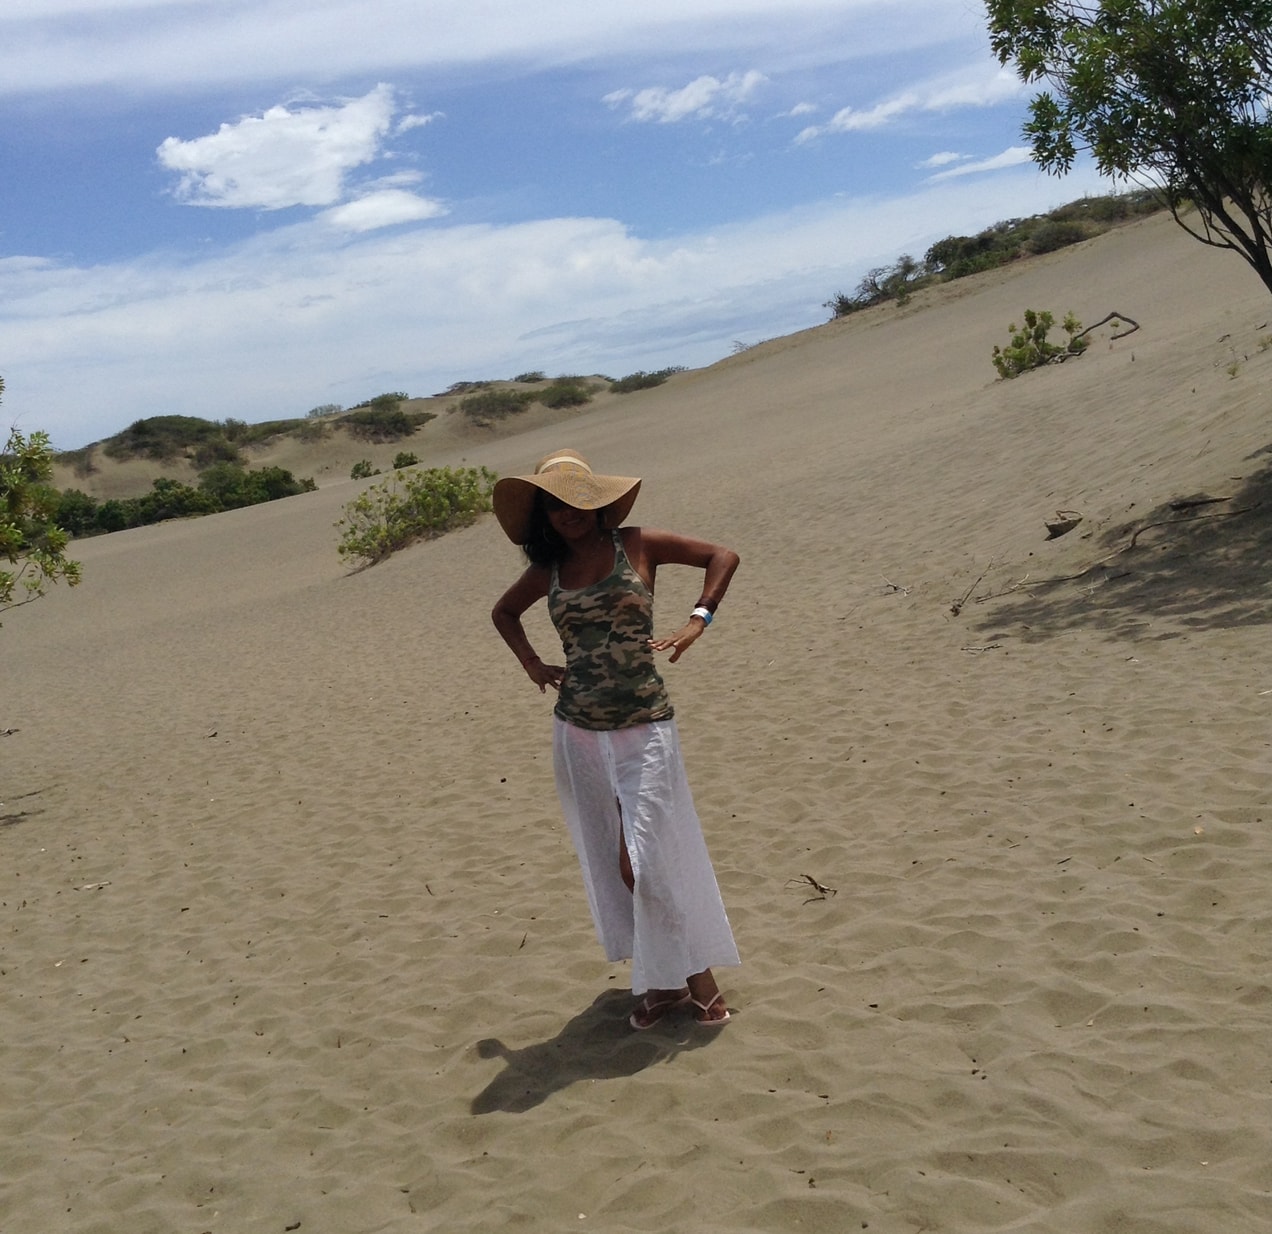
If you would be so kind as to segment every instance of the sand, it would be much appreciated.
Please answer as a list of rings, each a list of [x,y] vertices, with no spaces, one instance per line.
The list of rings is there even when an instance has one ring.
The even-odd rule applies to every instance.
[[[628,972],[600,956],[551,784],[548,708],[489,625],[489,605],[521,567],[492,518],[353,574],[337,559],[334,520],[359,486],[350,480],[266,506],[80,542],[85,583],[3,616],[0,763],[0,1228],[7,1234],[649,1230],[1237,1234],[1272,1229],[1272,840],[1272,487],[1268,294],[1244,265],[1155,217],[1066,251],[759,347],[559,425],[452,443],[425,461],[520,472],[545,450],[568,443],[604,469],[647,477],[634,518],[731,544],[743,564],[710,632],[669,674],[695,793],[745,963],[719,974],[735,1016],[719,1033],[677,1017],[642,1035],[627,1028]],[[1071,362],[1000,383],[988,355],[1027,306],[1094,321],[1119,310],[1142,327]],[[699,579],[681,570],[659,579],[660,627],[680,624]],[[1084,515],[1074,531],[1050,541],[1044,524],[1063,508]],[[553,634],[537,613],[531,635],[546,652]]]

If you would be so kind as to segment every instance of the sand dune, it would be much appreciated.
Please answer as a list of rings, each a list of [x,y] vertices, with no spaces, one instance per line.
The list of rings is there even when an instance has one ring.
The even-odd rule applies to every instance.
[[[647,477],[634,517],[730,543],[744,562],[711,633],[669,672],[692,781],[745,964],[720,974],[736,1018],[715,1035],[680,1020],[632,1034],[626,971],[600,956],[552,789],[547,706],[489,627],[488,607],[520,566],[492,519],[351,575],[336,556],[334,522],[358,485],[347,480],[268,506],[84,541],[84,585],[4,615],[0,755],[0,1030],[1,1229],[7,1234],[641,1230],[1260,1234],[1272,1227],[1272,992],[1268,976],[1272,726],[1272,486],[1268,296],[1245,266],[1154,218],[1056,254],[762,346],[556,426],[440,444],[429,460],[520,472],[552,446],[572,444],[605,470]],[[999,382],[988,355],[1025,308],[1132,316],[1142,329],[1062,366]],[[677,623],[698,593],[690,573],[660,577],[661,625]],[[1049,541],[1044,524],[1061,508],[1083,514],[1076,530]],[[538,613],[531,634],[545,650],[554,636]]]

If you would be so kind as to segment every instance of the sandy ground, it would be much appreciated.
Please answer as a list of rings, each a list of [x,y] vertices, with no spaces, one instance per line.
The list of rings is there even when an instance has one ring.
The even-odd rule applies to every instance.
[[[600,956],[551,784],[548,708],[489,626],[489,605],[521,567],[492,518],[353,574],[337,558],[335,521],[358,485],[346,480],[267,506],[78,543],[85,583],[4,615],[0,644],[0,1107],[0,1228],[7,1234],[225,1234],[623,1230],[1265,1234],[1272,1226],[1272,839],[1272,437],[1268,294],[1239,260],[1204,248],[1158,217],[1063,252],[760,347],[569,421],[501,439],[452,441],[425,461],[521,472],[556,445],[580,448],[600,469],[646,477],[633,519],[729,543],[743,563],[710,634],[668,672],[696,796],[744,962],[720,973],[735,1018],[714,1034],[678,1017],[633,1034],[627,971]],[[1117,310],[1142,327],[1067,364],[999,382],[988,355],[1027,306],[1094,321]],[[700,581],[686,570],[659,578],[660,628],[680,624]],[[1073,532],[1047,540],[1057,510],[1083,514]],[[546,615],[533,614],[532,637],[550,651]]]

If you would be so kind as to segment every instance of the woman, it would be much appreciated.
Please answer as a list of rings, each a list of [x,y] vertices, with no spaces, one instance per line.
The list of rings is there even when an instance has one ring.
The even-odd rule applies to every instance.
[[[530,565],[493,608],[492,621],[540,692],[555,689],[554,762],[558,793],[580,862],[598,936],[609,960],[632,959],[632,987],[639,1000],[629,1019],[634,1029],[649,1029],[675,1007],[689,1004],[698,1023],[714,1027],[727,1023],[730,1014],[710,968],[740,962],[683,770],[674,714],[653,654],[668,650],[673,664],[704,634],[740,560],[734,552],[718,545],[648,528],[622,527],[641,486],[637,478],[596,475],[578,452],[562,449],[540,460],[533,475],[501,479],[493,491],[494,512],[508,537],[523,548]],[[670,638],[652,637],[652,600],[657,568],[662,565],[688,565],[705,571],[702,595],[685,624]],[[564,647],[566,666],[547,664],[534,652],[520,618],[543,598]]]

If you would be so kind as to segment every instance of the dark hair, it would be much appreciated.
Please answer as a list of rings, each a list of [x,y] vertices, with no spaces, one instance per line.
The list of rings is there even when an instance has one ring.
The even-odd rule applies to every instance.
[[[533,565],[549,567],[560,563],[567,554],[567,546],[552,526],[548,518],[544,490],[537,489],[530,515],[526,539],[521,546],[528,561]],[[604,509],[596,511],[598,528],[603,526]]]

